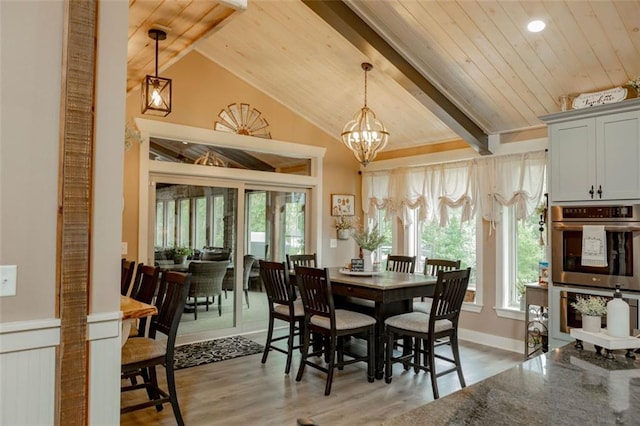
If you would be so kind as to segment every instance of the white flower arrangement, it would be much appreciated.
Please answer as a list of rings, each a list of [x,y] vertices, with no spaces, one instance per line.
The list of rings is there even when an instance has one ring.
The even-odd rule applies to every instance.
[[[627,82],[627,85],[632,87],[639,91],[640,87],[640,76],[639,76],[632,79]]]
[[[357,222],[357,217],[353,216],[347,216],[339,215],[335,220],[335,228],[338,230],[348,230],[354,228]]]
[[[361,231],[352,233],[352,238],[362,249],[370,251],[375,251],[378,247],[386,242],[386,237],[380,234],[379,230],[377,225],[370,229],[366,228]]]
[[[593,296],[584,297],[578,296],[577,301],[570,304],[583,315],[590,316],[601,316],[606,315],[607,309],[606,301],[603,297]]]

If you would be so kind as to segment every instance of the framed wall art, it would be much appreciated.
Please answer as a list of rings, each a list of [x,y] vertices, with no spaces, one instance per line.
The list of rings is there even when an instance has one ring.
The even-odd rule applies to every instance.
[[[352,194],[331,194],[331,212],[332,216],[351,216],[355,215],[355,196]]]

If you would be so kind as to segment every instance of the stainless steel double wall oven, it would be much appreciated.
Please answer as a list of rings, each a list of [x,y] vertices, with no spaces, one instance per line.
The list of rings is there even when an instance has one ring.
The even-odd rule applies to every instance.
[[[630,317],[631,331],[638,328],[638,299],[640,295],[640,205],[628,205],[584,206],[551,206],[552,278],[555,292],[550,297],[555,297],[558,309],[555,319],[552,334],[566,339],[571,328],[581,327],[581,317],[570,304],[582,295],[612,295],[616,284],[620,284],[627,301],[630,305]],[[584,226],[598,225],[603,227],[603,238],[606,248],[603,252],[604,266],[596,266],[584,265],[583,258],[583,234]],[[603,327],[606,326],[606,317],[603,321]]]

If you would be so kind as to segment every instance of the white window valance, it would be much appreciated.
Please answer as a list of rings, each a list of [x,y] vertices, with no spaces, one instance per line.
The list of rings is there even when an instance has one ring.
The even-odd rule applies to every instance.
[[[448,223],[448,210],[454,208],[462,208],[462,221],[470,220],[480,213],[483,218],[493,223],[498,222],[500,218],[500,206],[516,206],[516,218],[523,220],[533,213],[542,200],[546,171],[547,155],[544,150],[522,154],[514,154],[415,167],[406,167],[383,171],[364,173],[362,187],[363,211],[371,217],[376,214],[376,209],[385,211],[387,219],[397,215],[405,226],[411,225],[411,210],[418,210],[418,217],[420,221],[437,219],[442,227]]]

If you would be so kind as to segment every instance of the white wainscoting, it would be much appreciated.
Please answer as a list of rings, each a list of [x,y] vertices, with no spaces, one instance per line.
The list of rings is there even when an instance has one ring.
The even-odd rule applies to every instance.
[[[60,340],[60,319],[54,319],[4,323],[0,324],[0,425],[49,425],[55,423],[55,404],[56,350]]]
[[[93,314],[88,317],[89,367],[89,425],[118,425],[120,421],[120,376],[121,354],[121,311],[111,313]]]
[[[55,319],[5,323],[0,324],[0,425],[51,425],[56,423],[55,413],[56,381],[56,349],[60,343],[60,319]],[[88,425],[119,425],[120,411],[121,311],[110,313],[95,314],[88,317],[89,366]]]

